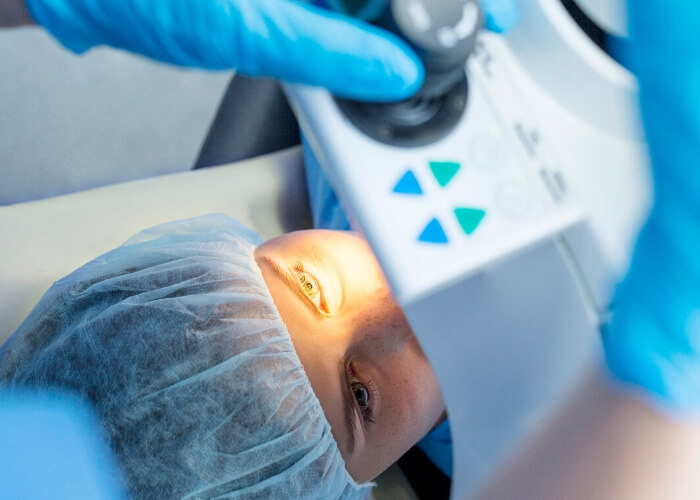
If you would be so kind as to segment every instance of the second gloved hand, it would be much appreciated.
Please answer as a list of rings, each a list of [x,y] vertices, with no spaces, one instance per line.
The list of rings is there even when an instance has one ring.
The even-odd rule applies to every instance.
[[[408,97],[420,87],[424,72],[417,57],[405,43],[393,35],[359,21],[303,3],[289,0],[26,0],[29,10],[34,19],[70,50],[80,53],[99,45],[106,45],[136,53],[160,61],[182,66],[218,70],[235,69],[245,74],[269,76],[288,81],[325,87],[338,95],[367,100],[390,100]],[[507,29],[517,18],[514,0],[486,0],[485,5],[489,26],[498,30]]]
[[[638,241],[629,273],[617,292],[615,315],[604,336],[606,355],[610,371],[618,380],[637,387],[662,411],[700,416],[700,87],[699,83],[700,69],[700,4],[695,0],[675,0],[671,2],[659,2],[655,0],[635,0],[628,4],[632,42],[627,57],[639,79],[644,123],[651,152],[655,190],[654,206]]]

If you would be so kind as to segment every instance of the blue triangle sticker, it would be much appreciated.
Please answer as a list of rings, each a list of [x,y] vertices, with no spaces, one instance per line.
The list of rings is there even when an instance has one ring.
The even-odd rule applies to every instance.
[[[408,169],[394,187],[393,192],[398,194],[421,195],[424,193],[413,171]]]
[[[419,241],[428,243],[443,244],[447,244],[448,240],[447,236],[444,230],[439,221],[434,217],[423,230],[419,237]]]

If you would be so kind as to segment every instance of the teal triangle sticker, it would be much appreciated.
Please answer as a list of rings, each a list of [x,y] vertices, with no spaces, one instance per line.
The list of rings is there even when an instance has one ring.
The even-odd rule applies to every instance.
[[[396,185],[393,190],[394,193],[403,194],[418,195],[422,195],[423,193],[422,189],[413,171],[409,169],[401,178]]]
[[[456,217],[461,227],[465,234],[470,235],[474,233],[481,223],[486,215],[485,210],[470,208],[456,208],[454,211]]]
[[[456,162],[443,162],[431,161],[429,165],[433,175],[440,186],[445,187],[451,182],[455,175],[459,172],[461,165]]]
[[[423,242],[440,244],[444,244],[448,243],[448,239],[446,234],[442,226],[436,218],[433,218],[424,229],[420,235],[419,240]]]

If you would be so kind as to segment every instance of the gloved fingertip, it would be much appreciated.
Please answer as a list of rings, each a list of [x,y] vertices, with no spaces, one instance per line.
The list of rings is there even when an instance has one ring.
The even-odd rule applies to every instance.
[[[378,58],[368,67],[365,62],[360,61],[354,75],[358,78],[353,78],[351,82],[347,80],[328,85],[331,91],[336,95],[340,97],[372,102],[386,102],[403,100],[415,94],[421,87],[425,78],[425,70],[418,56],[409,49],[403,49],[399,46],[388,51],[378,51],[385,55]]]
[[[413,95],[419,90],[423,83],[425,78],[425,71],[422,63],[416,54],[411,51],[406,51],[392,59],[392,65],[393,74],[391,79],[386,82],[387,100],[399,100],[407,98]]]
[[[486,17],[486,25],[489,30],[496,33],[505,33],[514,27],[518,22],[520,18],[520,12],[514,0],[494,0],[484,2]]]

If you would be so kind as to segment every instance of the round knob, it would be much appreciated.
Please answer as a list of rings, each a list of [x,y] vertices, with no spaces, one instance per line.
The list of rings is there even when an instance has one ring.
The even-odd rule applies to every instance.
[[[424,97],[433,97],[443,95],[463,79],[465,62],[475,47],[477,34],[484,22],[483,15],[478,0],[393,0],[376,23],[402,37],[414,48],[425,65],[426,73],[426,82],[420,93]]]
[[[365,103],[336,98],[339,107],[357,128],[380,142],[397,146],[420,146],[432,143],[447,135],[458,123],[467,106],[468,88],[465,67],[466,61],[475,47],[477,34],[483,23],[483,15],[477,0],[326,0],[337,10],[368,20],[406,40],[415,50],[423,62],[426,71],[425,82],[416,95],[404,101],[387,103]]]

